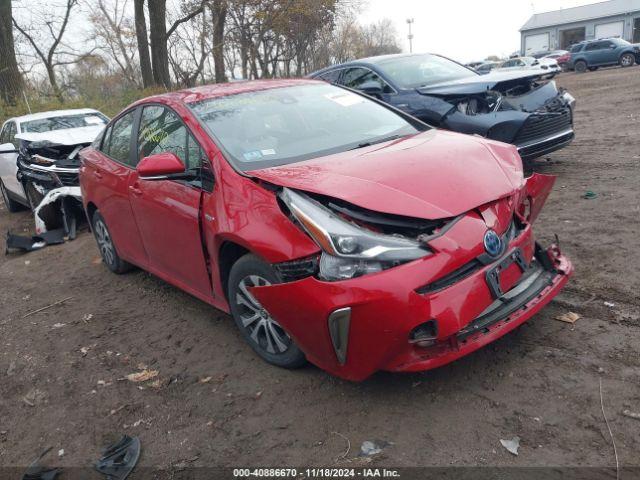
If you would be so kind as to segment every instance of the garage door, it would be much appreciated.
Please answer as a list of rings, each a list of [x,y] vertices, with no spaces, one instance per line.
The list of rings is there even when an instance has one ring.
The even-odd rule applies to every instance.
[[[622,38],[623,36],[624,25],[623,20],[619,22],[614,22],[596,25],[595,30],[595,38],[597,39],[613,37],[618,37]]]
[[[545,34],[529,35],[525,37],[525,50],[524,54],[528,55],[535,52],[541,51],[545,51],[550,49],[549,42],[549,33],[543,33]]]

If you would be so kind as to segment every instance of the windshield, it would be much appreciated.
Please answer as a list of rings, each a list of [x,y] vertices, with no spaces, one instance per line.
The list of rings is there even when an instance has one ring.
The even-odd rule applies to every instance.
[[[325,84],[312,84],[250,92],[200,101],[189,105],[198,118],[204,123],[236,167],[242,171],[247,171],[292,163],[344,151],[409,135],[428,128],[416,122],[414,126],[398,114],[362,96],[337,87]]]
[[[100,126],[108,124],[108,119],[102,114],[98,112],[81,114],[67,115],[29,121],[21,123],[21,128],[22,132],[40,133],[52,131],[93,126]]]
[[[437,55],[426,54],[392,58],[381,61],[376,66],[381,70],[395,83],[402,88],[415,88],[443,83],[477,75],[475,72],[449,59]]]

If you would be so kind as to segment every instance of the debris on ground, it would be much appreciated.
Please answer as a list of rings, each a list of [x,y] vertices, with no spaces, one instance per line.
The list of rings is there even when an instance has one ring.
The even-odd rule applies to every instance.
[[[67,325],[64,323],[56,323],[51,327],[54,329],[62,328],[63,327]]]
[[[58,452],[58,457],[60,457],[64,456],[65,453],[64,449],[59,449]]]
[[[118,442],[110,446],[105,449],[101,458],[96,462],[95,467],[96,471],[106,476],[108,480],[124,480],[131,472],[135,466],[140,456],[140,440],[136,437],[131,437],[124,435]]]
[[[36,406],[38,404],[43,402],[47,397],[46,393],[41,390],[37,388],[32,388],[23,398],[23,402],[32,407]]]
[[[583,199],[593,199],[597,197],[597,193],[594,192],[590,190],[587,190],[582,196]]]
[[[604,305],[610,308],[614,307],[615,305],[615,303],[606,301],[604,301]]]
[[[127,375],[126,378],[130,381],[137,383],[146,381],[154,378],[158,376],[159,371],[153,370],[144,369],[144,370]]]
[[[572,312],[569,312],[553,317],[557,320],[572,324],[576,322],[579,318],[581,318],[579,314]]]
[[[335,431],[331,432],[331,433],[336,435],[342,438],[347,442],[347,446],[345,452],[338,456],[337,460],[343,459],[346,458],[350,451],[351,445],[350,441],[347,437],[340,433]]]
[[[52,447],[49,447],[34,460],[29,466],[23,476],[21,480],[54,480],[60,473],[62,469],[56,468],[52,468],[44,467],[39,464],[40,460],[50,451],[51,451]]]
[[[61,304],[73,298],[74,297],[68,297],[61,300],[38,309],[27,313],[21,318],[26,318],[32,315],[40,312],[50,308],[57,305]]]
[[[640,420],[640,412],[633,412],[627,409],[625,409],[622,413],[624,416],[635,419]]]
[[[511,439],[500,439],[500,442],[504,448],[512,454],[516,456],[518,455],[518,451],[520,443],[520,438],[517,436],[515,436]]]
[[[78,224],[84,222],[86,218],[82,208],[80,187],[74,186],[66,186],[50,190],[34,209],[35,227],[36,234],[32,236],[17,235],[7,232],[5,254],[15,250],[28,252],[40,249],[46,246],[62,244],[67,240],[74,240],[77,235]]]
[[[373,441],[364,441],[361,446],[359,456],[372,456],[381,453],[383,449],[392,444],[384,441],[376,440]]]
[[[206,383],[210,382],[212,378],[211,376],[207,376],[199,379],[199,383]]]

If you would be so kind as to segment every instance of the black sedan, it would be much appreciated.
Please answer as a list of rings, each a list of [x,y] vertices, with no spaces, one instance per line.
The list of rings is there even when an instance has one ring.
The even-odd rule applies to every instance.
[[[548,71],[534,69],[509,72],[493,72],[483,75],[447,58],[432,54],[399,54],[367,58],[329,67],[311,74],[310,77],[338,84],[361,91],[412,115],[429,124],[461,133],[474,134],[516,145],[523,159],[530,159],[544,155],[568,145],[574,139],[573,122],[574,97],[557,87]]]

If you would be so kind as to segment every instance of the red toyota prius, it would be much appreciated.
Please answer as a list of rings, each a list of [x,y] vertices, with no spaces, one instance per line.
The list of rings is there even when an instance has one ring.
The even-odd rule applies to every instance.
[[[249,82],[208,86],[151,97],[135,103],[115,118],[92,146],[83,151],[80,178],[84,205],[105,264],[115,273],[124,273],[135,264],[232,316],[250,347],[267,362],[283,367],[298,367],[308,360],[336,376],[360,381],[378,370],[419,371],[441,366],[484,346],[522,324],[556,296],[572,273],[572,265],[555,244],[545,248],[535,241],[531,228],[553,186],[554,177],[537,174],[525,179],[516,147],[490,140],[434,129],[384,104],[346,89],[311,80]]]

